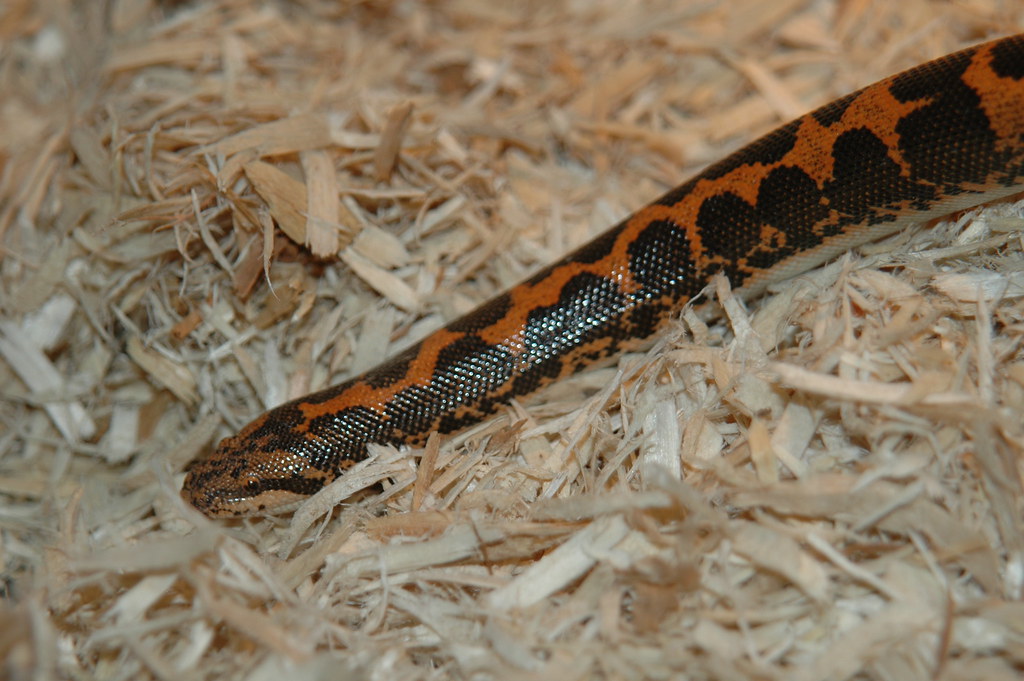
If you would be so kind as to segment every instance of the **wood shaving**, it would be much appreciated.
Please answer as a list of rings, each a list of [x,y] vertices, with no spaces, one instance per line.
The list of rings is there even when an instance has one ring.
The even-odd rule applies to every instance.
[[[833,0],[551,3],[378,1],[41,3],[10,0],[0,10],[0,599],[0,677],[14,679],[553,679],[1018,679],[1024,664],[1024,497],[1022,486],[1024,387],[1023,204],[1011,201],[900,234],[780,285],[748,305],[720,279],[651,348],[565,382],[482,423],[411,452],[385,447],[289,515],[238,522],[210,522],[178,497],[184,466],[269,406],[353,376],[522,278],[783,120],[910,65],[1024,26],[1020,3],[990,1],[874,3]]]

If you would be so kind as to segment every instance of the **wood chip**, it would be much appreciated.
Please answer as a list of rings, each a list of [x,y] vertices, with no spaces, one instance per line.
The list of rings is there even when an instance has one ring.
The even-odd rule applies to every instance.
[[[413,106],[410,101],[397,106],[389,113],[386,125],[382,133],[380,142],[375,151],[374,158],[375,178],[379,183],[388,180],[397,162],[404,134],[411,120]]]
[[[270,212],[279,228],[298,244],[306,244],[306,233],[307,193],[304,184],[270,164],[259,161],[253,161],[245,164],[245,171],[254,188],[267,203]]]
[[[484,679],[1018,679],[1024,595],[1024,428],[1023,203],[1012,201],[900,233],[746,301],[721,277],[654,342],[598,370],[575,376],[462,431],[431,437],[424,448],[381,447],[292,511],[270,519],[207,521],[179,497],[184,468],[273,404],[349,379],[559,257],[688,177],[795,115],[911,65],[1021,24],[1019,2],[847,2],[843,1],[334,3],[36,2],[9,0],[0,20],[0,353],[0,655],[11,678]]]

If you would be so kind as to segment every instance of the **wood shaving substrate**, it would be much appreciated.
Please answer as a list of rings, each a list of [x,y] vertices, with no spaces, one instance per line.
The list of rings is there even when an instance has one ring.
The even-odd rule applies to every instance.
[[[1024,306],[1023,206],[1012,202],[909,231],[782,285],[748,306],[721,280],[650,349],[560,384],[474,428],[410,452],[380,448],[324,495],[290,515],[239,522],[207,522],[178,498],[184,466],[265,408],[364,370],[563,253],[715,159],[796,114],[897,70],[1024,23],[1017,3],[833,2],[359,2],[82,3],[9,0],[0,10],[0,559],[0,676],[12,679],[731,679],[1015,679],[1024,668],[1024,544],[1021,484]]]

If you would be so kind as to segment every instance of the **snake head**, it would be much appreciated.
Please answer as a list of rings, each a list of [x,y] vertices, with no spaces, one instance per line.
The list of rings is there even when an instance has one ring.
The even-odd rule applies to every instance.
[[[181,494],[184,499],[209,517],[241,517],[288,510],[318,491],[338,474],[328,466],[317,465],[318,440],[300,429],[305,417],[291,405],[283,405],[253,421],[236,436],[223,439],[209,457],[195,462],[188,468]]]
[[[241,517],[288,510],[321,489],[329,477],[320,470],[311,469],[305,459],[289,451],[273,450],[254,448],[251,440],[241,437],[231,437],[223,439],[209,458],[196,462],[188,469],[181,493],[184,499],[209,517]]]
[[[362,406],[363,394],[347,395],[348,383],[342,385],[283,404],[265,413],[244,427],[236,436],[223,439],[209,458],[194,462],[188,470],[181,493],[184,499],[209,517],[236,517],[276,513],[289,510],[321,489],[357,462],[366,458],[368,442],[393,443],[401,441],[387,435],[387,424],[377,411]]]

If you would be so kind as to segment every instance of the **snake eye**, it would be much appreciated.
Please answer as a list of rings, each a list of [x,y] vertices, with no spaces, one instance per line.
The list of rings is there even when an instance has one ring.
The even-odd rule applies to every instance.
[[[258,476],[250,474],[251,475],[247,475],[243,481],[243,487],[248,490],[251,491],[257,490],[260,486],[260,480]]]

